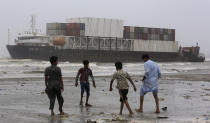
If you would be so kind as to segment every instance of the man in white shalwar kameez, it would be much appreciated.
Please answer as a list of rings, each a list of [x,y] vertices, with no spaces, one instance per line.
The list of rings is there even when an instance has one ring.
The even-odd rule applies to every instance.
[[[159,102],[158,93],[159,83],[158,81],[161,76],[160,70],[159,67],[155,61],[154,63],[151,59],[150,61],[149,55],[143,55],[142,58],[145,63],[144,64],[145,73],[142,82],[143,80],[143,83],[140,90],[140,108],[135,111],[139,112],[143,112],[143,107],[144,95],[149,92],[152,92],[155,99],[156,105],[156,112],[154,113],[160,113],[159,106]]]

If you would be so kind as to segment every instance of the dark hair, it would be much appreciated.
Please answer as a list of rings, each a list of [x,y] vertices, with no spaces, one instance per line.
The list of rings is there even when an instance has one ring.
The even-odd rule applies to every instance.
[[[118,61],[114,63],[116,64],[115,65],[116,69],[121,70],[122,68],[122,62]]]
[[[50,63],[53,64],[58,60],[58,57],[56,56],[51,56],[50,59]]]
[[[150,58],[148,54],[144,54],[143,56],[142,54],[142,59],[146,59],[145,58],[149,59]]]
[[[83,60],[83,65],[88,65],[89,63],[89,61],[87,60]]]

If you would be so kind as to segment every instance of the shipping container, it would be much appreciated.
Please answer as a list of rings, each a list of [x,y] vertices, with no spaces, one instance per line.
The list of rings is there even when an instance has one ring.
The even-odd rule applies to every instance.
[[[97,18],[91,18],[85,17],[83,18],[75,18],[67,19],[67,22],[70,23],[84,23],[85,25],[85,36],[89,36],[104,37],[117,37],[122,38],[123,36],[123,30],[124,30],[123,26],[123,22],[122,20],[114,19]]]
[[[172,30],[170,29],[168,29],[168,34],[172,34]]]
[[[46,26],[46,30],[66,30],[66,23],[47,23]]]
[[[160,30],[160,34],[163,35],[164,33],[164,29],[161,28]]]
[[[168,41],[168,35],[164,35],[164,41]]]
[[[47,35],[51,35],[49,36],[56,35],[61,35],[65,36],[66,34],[66,30],[46,30]]]
[[[134,32],[130,32],[130,39],[134,39],[135,35],[134,37],[135,33]]]
[[[148,33],[151,34],[152,34],[152,28],[148,28]]]
[[[84,28],[85,24],[83,23],[68,23],[66,27],[67,27],[66,32],[67,32],[67,36],[85,36],[85,27]],[[82,30],[83,28],[84,30]]]
[[[143,33],[149,33],[148,30],[148,28],[146,27],[143,28]]]
[[[130,32],[134,33],[135,31],[135,27],[130,27]]]
[[[126,33],[130,32],[130,27],[128,26],[124,26],[124,31],[125,33],[128,32]]]
[[[178,42],[174,41],[174,42],[169,41],[165,41],[151,40],[134,40],[134,44],[133,47],[134,51],[141,51],[156,52],[178,52]]]
[[[140,34],[136,32],[134,34],[134,39],[140,39]]]
[[[140,33],[140,27],[135,27],[135,33]]]
[[[168,35],[168,29],[163,29],[163,33],[164,35]]]
[[[169,34],[168,37],[168,41],[173,41],[172,36],[172,34]]]
[[[160,34],[160,28],[156,28],[155,30],[155,34]]]
[[[148,40],[148,35],[149,34],[145,33],[144,32],[142,40],[143,39],[144,40]]]
[[[154,40],[160,40],[160,35],[159,34],[155,34],[154,38],[155,36]]]

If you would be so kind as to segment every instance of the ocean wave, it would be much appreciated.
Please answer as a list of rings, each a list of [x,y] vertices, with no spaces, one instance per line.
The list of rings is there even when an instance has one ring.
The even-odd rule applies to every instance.
[[[205,61],[209,62],[210,60],[210,58],[206,58]]]

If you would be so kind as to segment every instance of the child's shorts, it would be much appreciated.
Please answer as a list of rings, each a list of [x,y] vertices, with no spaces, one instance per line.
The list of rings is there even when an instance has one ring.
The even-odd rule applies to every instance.
[[[90,94],[90,89],[89,82],[80,82],[81,89],[81,93],[85,93],[83,92],[86,91],[88,97]]]
[[[120,102],[123,102],[127,100],[128,89],[119,89],[120,98]]]
[[[151,92],[152,92],[155,97],[158,93],[158,88],[153,89],[149,90],[144,90],[141,86],[140,95],[140,96],[144,96],[146,93]]]

